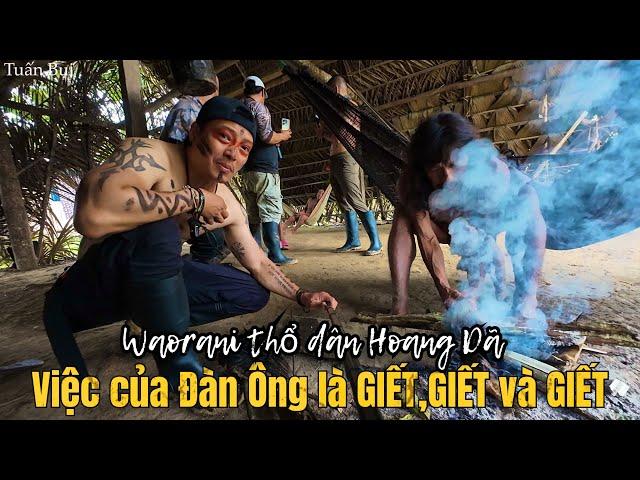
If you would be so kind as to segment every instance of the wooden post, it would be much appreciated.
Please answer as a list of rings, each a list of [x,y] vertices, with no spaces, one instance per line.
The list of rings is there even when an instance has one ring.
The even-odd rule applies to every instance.
[[[125,117],[126,133],[128,137],[148,137],[141,89],[139,61],[135,60],[119,60],[119,71]]]
[[[34,249],[31,230],[15,165],[3,116],[0,111],[0,195],[9,233],[10,240],[16,264],[18,270],[31,270],[38,267]]]
[[[44,231],[46,227],[46,223],[51,192],[51,177],[54,160],[51,157],[48,163],[46,172],[45,189],[41,206],[41,215],[42,215],[39,227],[38,240],[38,246],[37,257],[39,263],[42,259],[43,247]]]

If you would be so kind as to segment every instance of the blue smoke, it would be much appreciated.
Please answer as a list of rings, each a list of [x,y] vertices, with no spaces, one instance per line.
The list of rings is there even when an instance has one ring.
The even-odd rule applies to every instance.
[[[561,78],[549,84],[548,94],[551,101],[550,122],[546,125],[547,133],[565,133],[584,111],[588,112],[587,119],[599,118],[601,133],[599,144],[591,146],[593,150],[565,157],[566,162],[580,164],[548,185],[535,184],[548,231],[547,248],[562,250],[586,246],[623,234],[640,227],[640,111],[640,61],[611,62],[580,61],[571,63]],[[562,164],[548,156],[551,166]],[[549,67],[549,61],[542,66]]]
[[[461,256],[458,268],[467,273],[467,279],[458,286],[465,297],[455,302],[446,313],[445,320],[452,331],[478,323],[501,326],[513,350],[539,358],[551,353],[546,333],[547,317],[537,306],[537,300],[524,306],[520,303],[523,290],[537,295],[537,277],[526,272],[536,272],[535,258],[527,254],[533,242],[531,230],[539,206],[547,228],[546,248],[565,250],[594,244],[640,227],[640,109],[640,61],[602,62],[571,62],[561,78],[552,82],[547,90],[551,103],[547,134],[566,132],[586,110],[586,119],[603,118],[612,125],[591,151],[580,153],[569,161],[579,165],[546,185],[533,181],[501,158],[492,143],[485,139],[471,142],[452,154],[454,169],[443,188],[433,193],[429,200],[430,211],[435,219],[450,222],[451,252]],[[568,302],[582,309],[588,308],[585,297],[580,295],[585,286],[578,280],[551,288],[566,302],[549,312],[551,319],[559,320]],[[495,241],[496,235],[504,231],[515,278],[515,285],[506,285],[504,270],[505,258]],[[510,335],[509,328],[517,325],[526,329],[531,335]],[[611,287],[603,286],[596,296],[611,293]],[[554,156],[548,155],[546,159],[554,166]]]
[[[527,247],[532,241],[531,226],[538,211],[530,189],[528,176],[506,165],[489,139],[472,141],[452,154],[454,169],[442,189],[435,191],[429,198],[430,211],[436,219],[450,221],[451,252],[461,257],[458,268],[467,273],[467,278],[458,287],[465,297],[453,303],[445,315],[445,321],[452,332],[459,332],[461,327],[482,324],[500,326],[512,345],[517,343],[517,351],[528,355],[539,356],[546,351],[546,318],[535,302],[537,278],[522,281],[528,271],[536,271],[533,259],[526,255]],[[508,285],[506,281],[506,257],[494,239],[500,232],[508,232],[505,238],[516,280],[515,285]],[[534,300],[524,312],[519,302],[523,293],[533,294]],[[509,328],[518,325],[535,334],[527,335],[509,335]]]

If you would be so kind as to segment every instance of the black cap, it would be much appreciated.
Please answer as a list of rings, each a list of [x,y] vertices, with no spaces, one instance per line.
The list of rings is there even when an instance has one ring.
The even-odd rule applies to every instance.
[[[218,96],[207,101],[201,109],[197,117],[196,121],[200,126],[212,120],[220,119],[227,120],[234,122],[249,130],[255,141],[257,126],[252,113],[246,105],[242,101],[228,97]]]

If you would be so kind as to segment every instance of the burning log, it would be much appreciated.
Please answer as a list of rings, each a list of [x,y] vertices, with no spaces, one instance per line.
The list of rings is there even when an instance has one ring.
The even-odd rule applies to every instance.
[[[612,353],[612,352],[594,348],[590,346],[584,345],[583,347],[583,351],[585,351],[594,353],[599,354],[603,354],[608,355]]]
[[[438,332],[444,332],[442,322],[442,314],[418,314],[396,315],[374,315],[358,314],[358,316],[351,319],[351,322],[370,324],[381,326],[390,326],[405,328],[423,329]]]
[[[586,337],[577,332],[569,331],[559,331],[551,329],[545,332],[548,337],[548,344],[553,348],[553,352],[549,355],[537,359],[552,363],[559,367],[565,371],[576,367],[586,339]],[[519,327],[511,327],[501,329],[502,333],[507,336],[519,336],[535,338],[543,332],[541,332]]]
[[[640,348],[640,342],[635,334],[623,325],[600,321],[580,314],[575,321],[567,324],[561,323],[557,323],[553,325],[554,330],[565,332],[577,331],[587,336],[590,344],[600,345],[607,344],[612,344],[629,347]]]
[[[505,352],[504,359],[514,365],[521,367],[526,367],[532,370],[534,378],[538,381],[537,385],[541,391],[546,392],[547,386],[547,378],[548,374],[559,369],[535,359],[519,353],[507,350]],[[578,407],[571,407],[570,410],[574,411],[591,420],[599,420],[599,418],[595,416],[585,409]]]
[[[31,370],[44,364],[43,360],[35,359],[27,359],[8,365],[0,366],[0,374],[10,373],[27,370]]]
[[[383,315],[370,315],[360,314],[356,317],[351,319],[351,322],[410,329],[416,329],[437,335],[446,332],[442,319],[442,314]],[[549,337],[549,343],[553,348],[553,356],[545,356],[539,360],[552,361],[554,355],[557,359],[558,366],[562,366],[563,370],[571,368],[576,365],[586,339],[586,337],[578,332],[552,330],[545,332]],[[501,332],[506,336],[530,337],[534,338],[539,336],[542,332],[522,327],[501,327]]]

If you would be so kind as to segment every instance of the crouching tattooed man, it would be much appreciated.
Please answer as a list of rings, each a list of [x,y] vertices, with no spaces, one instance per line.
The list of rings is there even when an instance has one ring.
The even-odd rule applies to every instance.
[[[337,302],[329,293],[306,291],[287,278],[259,247],[251,234],[244,210],[226,184],[247,160],[257,133],[252,113],[239,101],[217,96],[205,103],[191,128],[185,145],[173,144],[151,139],[129,138],[117,149],[110,161],[90,171],[79,185],[76,201],[75,227],[78,231],[95,242],[83,257],[61,276],[46,296],[44,321],[54,353],[62,367],[75,366],[82,377],[88,375],[86,366],[72,333],[130,318],[150,334],[185,334],[189,327],[260,310],[265,306],[271,291],[297,302],[306,308],[329,306],[335,309]],[[229,265],[198,263],[181,257],[182,241],[193,235],[222,227],[227,242],[236,258],[251,274],[246,273]],[[186,355],[178,354],[155,358],[160,375],[167,378],[172,389],[177,389],[180,371],[191,371],[201,376],[203,368],[194,351],[188,349]]]

